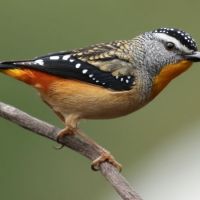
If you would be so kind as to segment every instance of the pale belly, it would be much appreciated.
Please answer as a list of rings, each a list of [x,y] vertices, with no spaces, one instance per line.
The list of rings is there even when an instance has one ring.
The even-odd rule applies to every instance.
[[[41,92],[41,96],[46,103],[55,111],[61,114],[64,118],[71,114],[75,114],[79,116],[79,118],[96,119],[102,119],[119,117],[130,113],[136,110],[141,107],[145,103],[142,103],[140,98],[137,94],[136,90],[132,90],[123,92],[114,92],[110,90],[104,88],[89,84],[81,82],[70,80],[66,80],[62,81],[58,81],[53,83],[49,88],[47,93]]]

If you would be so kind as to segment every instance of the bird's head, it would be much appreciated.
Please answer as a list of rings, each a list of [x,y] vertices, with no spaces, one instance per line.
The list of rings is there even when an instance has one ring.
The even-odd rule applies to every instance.
[[[136,38],[136,44],[140,46],[139,51],[142,52],[142,57],[140,54],[140,66],[144,68],[144,70],[148,72],[151,76],[154,81],[154,97],[158,93],[174,78],[189,68],[193,62],[200,62],[200,52],[198,52],[197,45],[193,38],[187,33],[181,30],[173,28],[160,28],[153,31],[144,33]]]

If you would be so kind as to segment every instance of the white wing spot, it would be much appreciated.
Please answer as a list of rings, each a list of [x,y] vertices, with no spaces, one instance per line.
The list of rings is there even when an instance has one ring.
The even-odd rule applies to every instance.
[[[79,63],[77,63],[75,67],[78,69],[79,67],[80,69],[81,64]]]
[[[74,59],[71,59],[68,61],[73,62],[74,62]]]
[[[129,81],[130,80],[126,79],[126,83],[129,83]]]
[[[96,83],[100,82],[98,81],[100,80],[96,80]]]
[[[87,69],[83,69],[82,72],[84,74],[85,74],[89,71]]]
[[[95,74],[90,74],[89,76],[91,79],[94,75]]]
[[[120,80],[122,83],[124,79],[122,78]]]
[[[44,63],[44,60],[40,59],[37,60],[36,61],[35,59],[34,64],[42,65],[43,67]]]
[[[65,57],[64,55],[62,59],[64,60],[68,60],[71,56],[72,55],[65,55]]]
[[[50,60],[59,60],[60,57],[58,56],[50,56]]]
[[[127,76],[128,79],[131,79],[131,76]]]

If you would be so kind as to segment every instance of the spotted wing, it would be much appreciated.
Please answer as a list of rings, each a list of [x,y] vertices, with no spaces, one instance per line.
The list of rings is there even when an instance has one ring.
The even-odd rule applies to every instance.
[[[85,49],[81,49],[69,52],[62,52],[40,57],[30,61],[8,62],[0,63],[6,65],[12,64],[16,67],[23,68],[28,68],[37,70],[65,78],[75,79],[108,88],[118,91],[129,90],[132,88],[134,80],[134,76],[132,72],[132,66],[125,58],[119,58],[120,56],[113,52],[113,49],[111,49],[111,46],[107,47],[106,48],[104,44],[103,48],[98,48],[94,46]],[[111,53],[108,52],[112,51]]]

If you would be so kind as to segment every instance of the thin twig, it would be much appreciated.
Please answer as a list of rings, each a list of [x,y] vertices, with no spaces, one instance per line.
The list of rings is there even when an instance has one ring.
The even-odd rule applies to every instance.
[[[56,142],[56,135],[60,129],[54,126],[29,115],[26,113],[14,107],[1,102],[0,103],[0,116],[19,125],[20,126],[33,132],[40,135],[50,139]],[[107,162],[105,162],[100,165],[100,170],[102,174],[110,183],[121,197],[124,200],[143,200],[132,188],[125,178],[118,172],[114,166]],[[63,145],[81,154],[91,160],[93,160],[100,156],[103,148],[100,146],[91,144],[90,139],[83,134],[77,134],[75,135],[66,137],[61,141]]]

